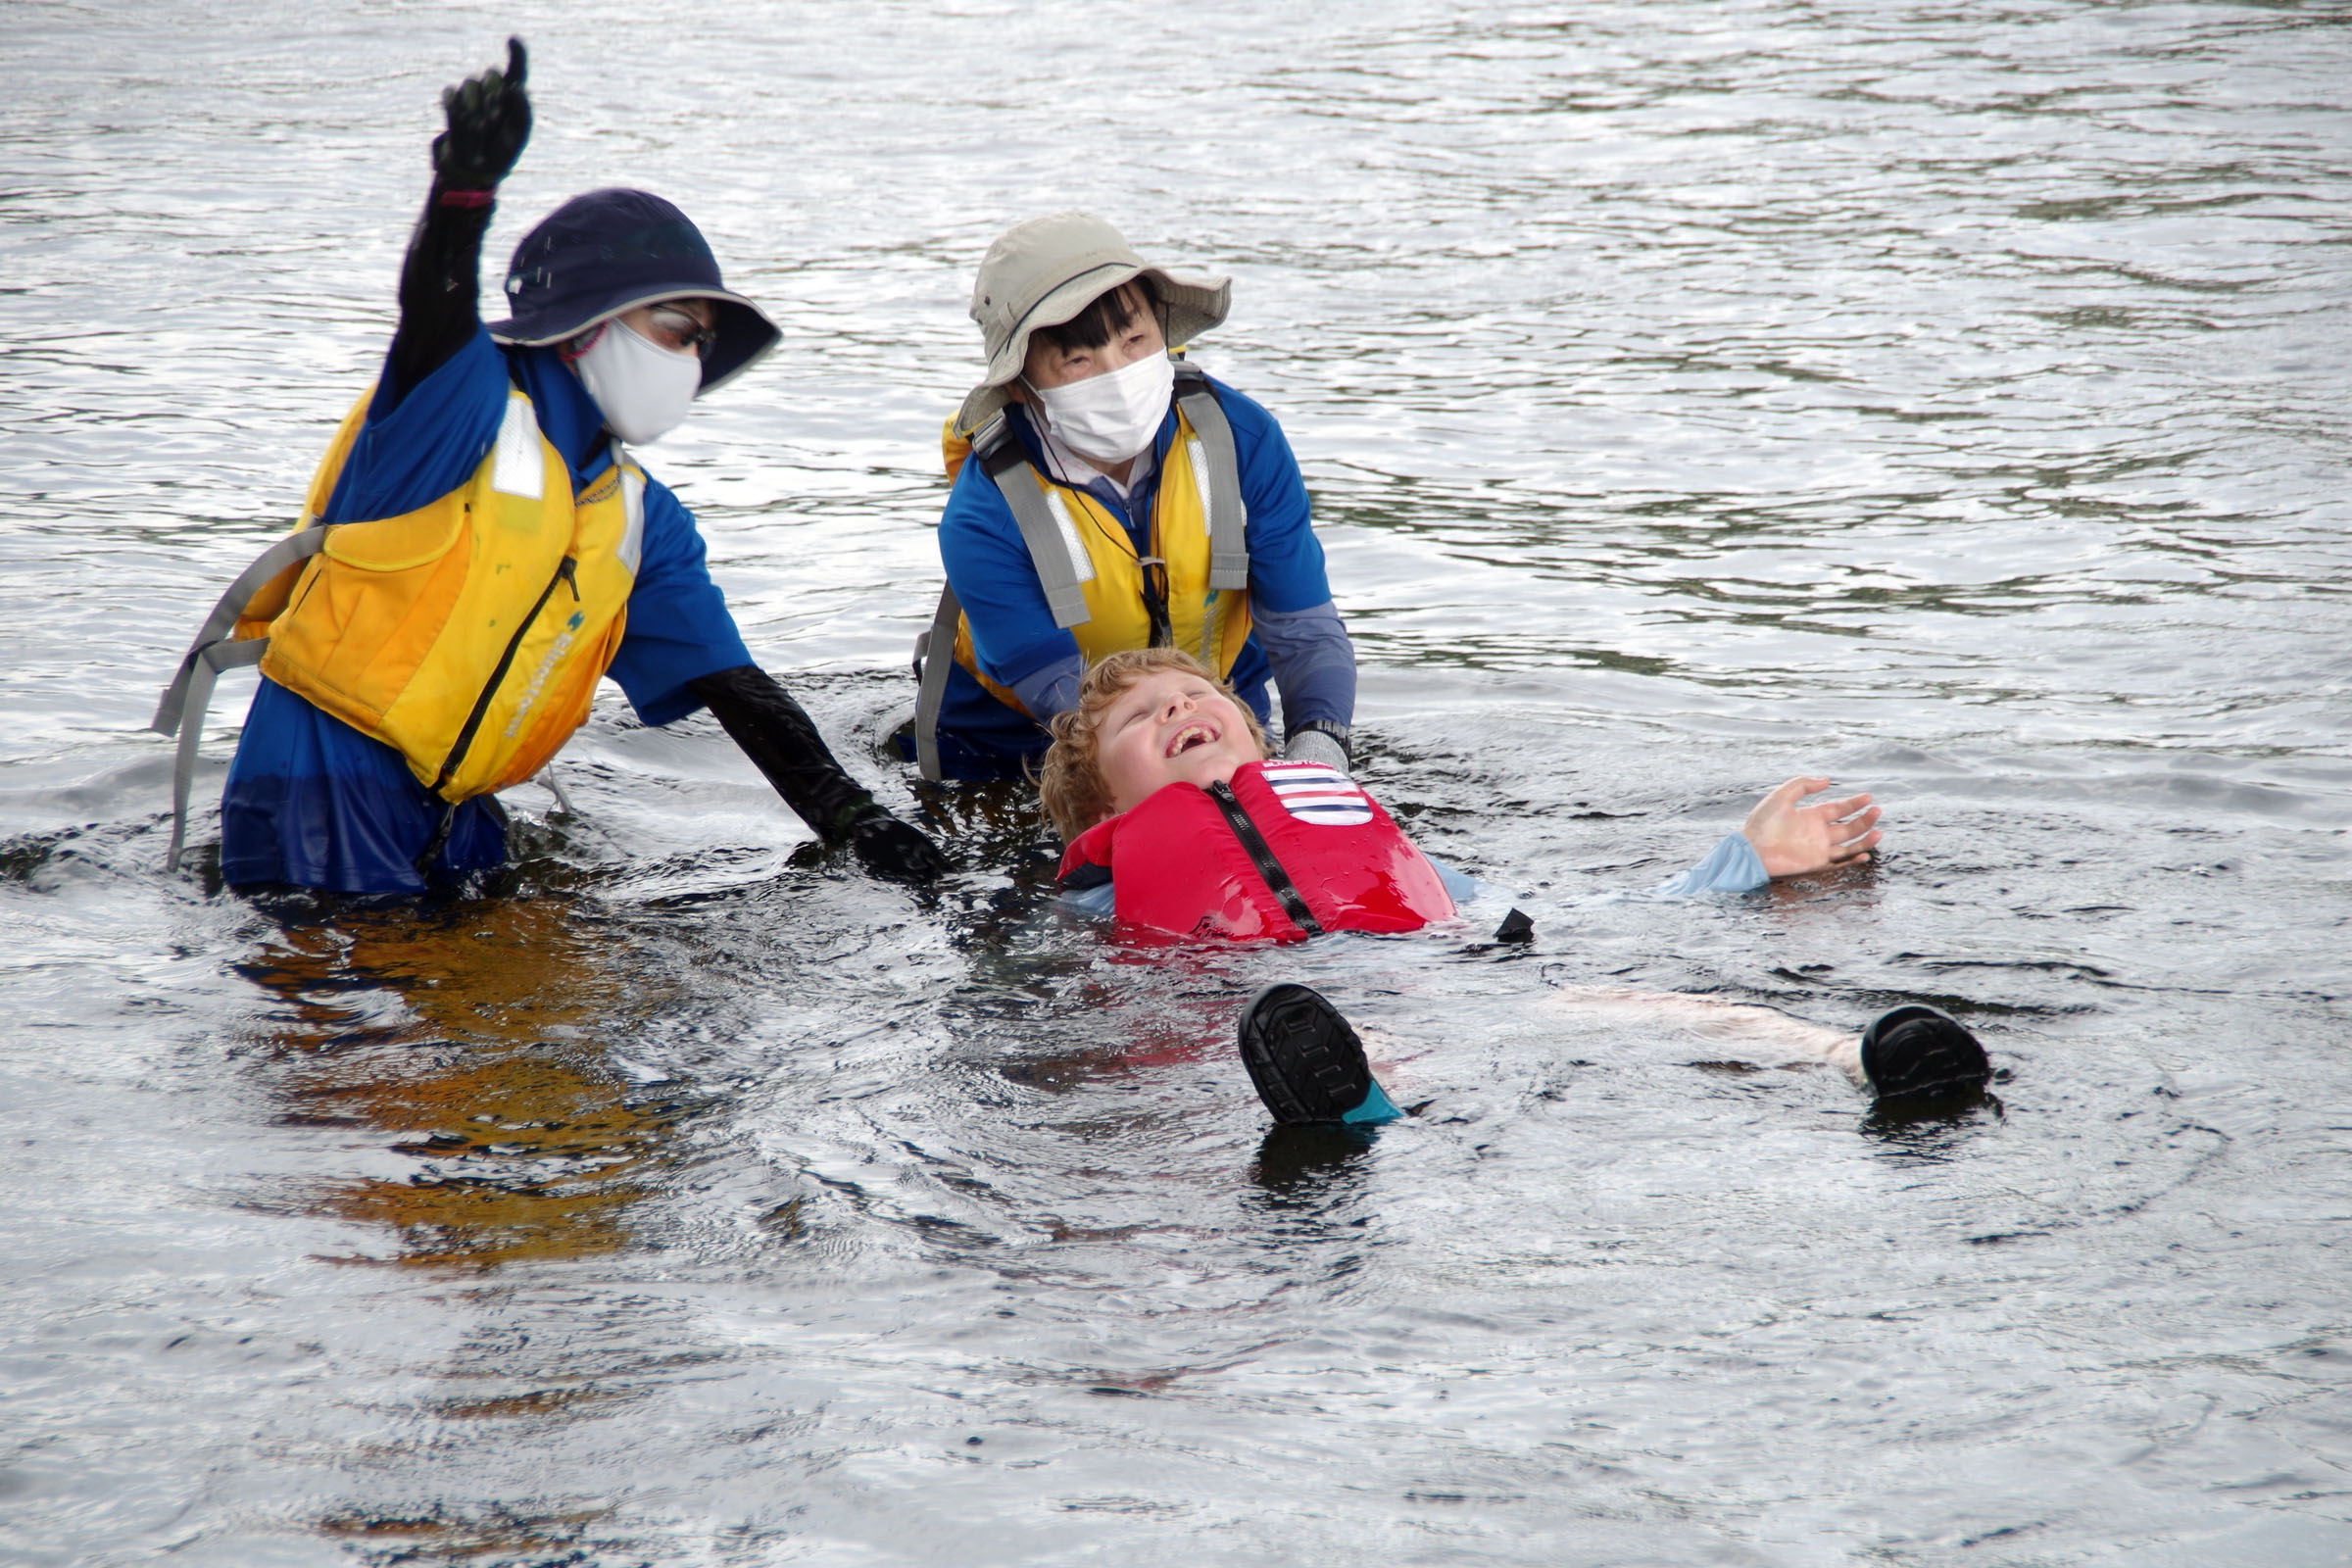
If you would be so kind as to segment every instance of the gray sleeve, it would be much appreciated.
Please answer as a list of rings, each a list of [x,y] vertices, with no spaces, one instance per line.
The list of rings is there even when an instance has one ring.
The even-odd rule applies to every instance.
[[[1085,671],[1082,655],[1074,653],[1047,664],[1023,679],[1013,683],[1011,688],[1029,713],[1041,724],[1049,723],[1055,715],[1076,706],[1080,682]]]
[[[1295,730],[1301,723],[1318,720],[1344,726],[1350,725],[1357,683],[1353,647],[1332,600],[1295,612],[1262,611],[1252,606],[1253,634],[1267,656],[1282,702],[1286,725]]]

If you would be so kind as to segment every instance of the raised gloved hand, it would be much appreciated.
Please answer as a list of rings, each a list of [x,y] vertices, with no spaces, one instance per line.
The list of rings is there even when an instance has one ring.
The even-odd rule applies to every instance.
[[[875,807],[873,812],[857,820],[850,833],[851,847],[868,872],[874,875],[913,883],[930,883],[952,868],[945,855],[930,838],[912,826]]]
[[[532,118],[524,85],[527,62],[522,40],[510,36],[508,65],[504,74],[494,68],[443,91],[443,102],[448,128],[433,139],[431,152],[436,178],[440,184],[450,188],[487,190],[497,186],[516,163],[528,139]]]

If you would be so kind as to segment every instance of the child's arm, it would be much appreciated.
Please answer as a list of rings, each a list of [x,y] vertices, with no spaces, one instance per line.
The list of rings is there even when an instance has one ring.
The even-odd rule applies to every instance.
[[[1828,778],[1800,777],[1787,781],[1766,796],[1750,812],[1739,834],[1728,835],[1701,862],[1649,892],[1656,897],[1683,897],[1706,893],[1751,892],[1780,877],[1805,875],[1843,865],[1864,863],[1883,835],[1874,825],[1881,813],[1867,793],[1800,808],[1799,799],[1829,786]]]
[[[1768,794],[1749,813],[1740,831],[1771,878],[1804,875],[1844,865],[1864,863],[1883,835],[1874,825],[1882,814],[1867,793],[1808,806],[1796,805],[1802,797],[1828,788],[1832,781],[1825,777],[1799,777],[1788,780]]]

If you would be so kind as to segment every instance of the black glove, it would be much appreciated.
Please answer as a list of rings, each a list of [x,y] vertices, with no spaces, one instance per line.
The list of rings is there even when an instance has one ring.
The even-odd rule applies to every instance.
[[[868,871],[885,876],[927,882],[951,868],[945,857],[924,834],[890,815],[840,767],[804,709],[771,677],[753,664],[696,678],[687,688],[710,708],[727,733],[763,773],[797,814],[829,844],[849,843]]]
[[[932,840],[917,829],[877,808],[875,813],[859,819],[850,833],[852,848],[866,870],[873,875],[912,883],[929,883],[953,868],[944,854]]]
[[[431,153],[437,182],[451,188],[488,190],[498,185],[516,163],[528,139],[532,118],[525,89],[526,56],[521,39],[510,36],[508,65],[504,74],[494,68],[443,91],[443,102],[448,128],[433,139]]]

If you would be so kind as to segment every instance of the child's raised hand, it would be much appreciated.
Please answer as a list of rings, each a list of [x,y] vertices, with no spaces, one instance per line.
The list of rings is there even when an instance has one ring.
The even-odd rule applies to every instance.
[[[1881,814],[1866,793],[1808,806],[1796,805],[1801,798],[1831,786],[1827,777],[1799,777],[1788,780],[1770,792],[1749,813],[1740,831],[1755,851],[1768,874],[1775,878],[1806,874],[1842,865],[1867,862],[1870,849],[1884,836],[1874,826]]]

